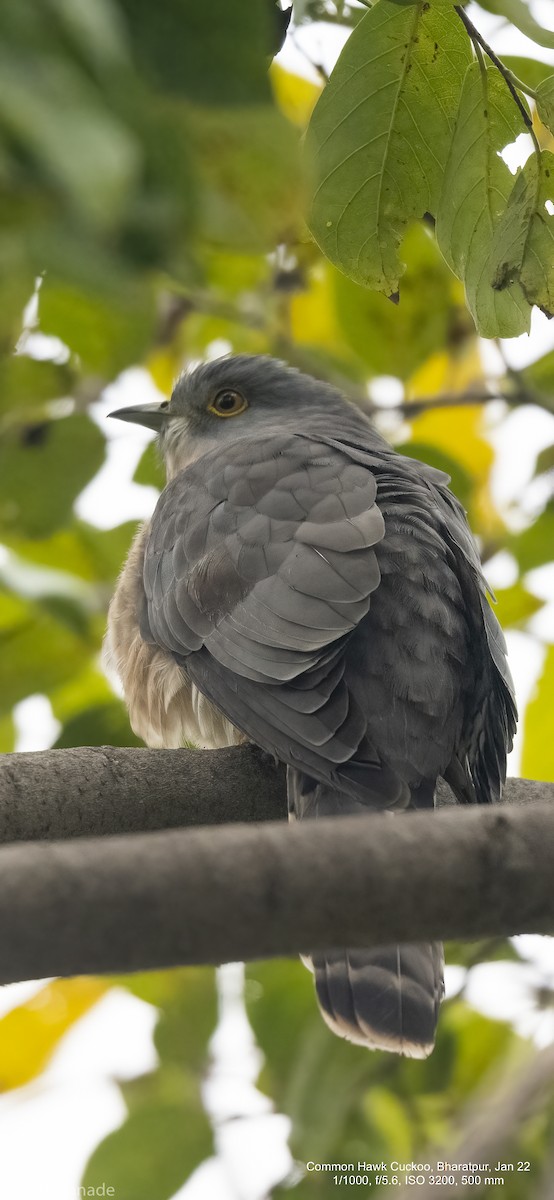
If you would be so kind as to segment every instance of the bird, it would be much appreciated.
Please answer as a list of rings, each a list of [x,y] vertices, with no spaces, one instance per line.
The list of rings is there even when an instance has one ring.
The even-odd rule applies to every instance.
[[[501,797],[517,714],[504,637],[492,610],[475,540],[444,472],[391,448],[359,406],[331,385],[268,356],[239,354],[203,362],[179,377],[170,399],[120,409],[109,415],[155,429],[168,480],[151,518],[136,534],[109,607],[105,654],[121,681],[133,730],[150,747],[179,747],[187,739],[210,749],[250,742],[286,765],[289,814],[291,821],[386,812],[401,819],[404,812],[433,809],[438,779],[447,781],[458,803],[497,803]],[[443,991],[443,949],[439,943],[405,944],[382,948],[334,948],[307,956],[322,1016],[334,1033],[362,1046],[424,1059],[432,1050]]]

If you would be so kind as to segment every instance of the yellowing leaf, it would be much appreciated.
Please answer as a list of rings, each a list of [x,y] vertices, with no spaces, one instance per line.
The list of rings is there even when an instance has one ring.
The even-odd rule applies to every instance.
[[[496,590],[495,594],[497,603],[495,607],[495,614],[503,628],[519,627],[524,626],[527,620],[543,607],[544,601],[527,590],[519,580],[517,583],[507,588]]]
[[[180,350],[173,346],[169,346],[162,349],[156,349],[148,356],[145,365],[156,386],[162,394],[169,397],[171,394],[177,378],[182,368],[183,356]]]
[[[329,350],[345,348],[335,308],[335,298],[329,277],[329,273],[324,264],[320,263],[311,272],[308,288],[304,291],[295,293],[291,299],[290,308],[291,333],[296,342],[315,346],[322,346]]]
[[[412,421],[413,437],[421,442],[431,442],[455,457],[474,478],[484,478],[488,475],[494,459],[493,449],[483,436],[483,413],[481,407],[469,405],[456,408],[437,407],[421,414]],[[434,355],[412,378],[409,390],[411,397],[440,395],[465,391],[481,375],[482,371],[476,348],[472,348],[472,352],[461,360],[456,360],[444,352]]]
[[[536,108],[534,108],[532,114],[533,129],[541,150],[546,150],[554,153],[554,136],[540,117]]]
[[[15,726],[12,715],[8,714],[0,719],[0,754],[10,753],[14,751],[15,745],[16,733]]]
[[[471,515],[481,531],[491,534],[503,528],[490,494],[489,479],[495,453],[484,435],[484,416],[482,406],[468,404],[458,407],[439,407],[427,410],[412,420],[412,439],[420,443],[433,445],[457,461],[474,482],[471,507]],[[455,393],[465,391],[483,376],[477,344],[473,343],[469,350],[458,358],[444,353],[433,355],[411,379],[409,390],[410,398],[438,396],[443,393]]]
[[[443,351],[433,354],[411,377],[407,385],[408,399],[417,399],[423,396],[430,397],[446,393],[454,393],[466,391],[474,385],[481,383],[483,379],[483,369],[477,341],[473,339],[469,342],[465,342],[463,352],[456,354]]]
[[[278,106],[286,117],[294,124],[304,129],[307,125],[322,89],[319,85],[284,69],[278,63],[273,63],[270,72],[270,79]]]
[[[0,1021],[0,1091],[6,1091],[26,1084],[44,1069],[62,1037],[107,991],[110,984],[95,978],[80,977],[72,979],[58,979],[43,987],[32,999],[8,1012]]]
[[[525,713],[524,724],[524,739],[521,770],[522,776],[537,780],[554,781],[554,741],[552,737],[552,711],[554,703],[554,644],[548,648],[542,673]]]
[[[413,436],[419,441],[433,443],[455,457],[474,478],[483,479],[487,477],[494,459],[494,453],[491,446],[482,436],[483,416],[481,409],[474,406],[462,406],[458,408],[443,408],[423,413],[412,422]]]

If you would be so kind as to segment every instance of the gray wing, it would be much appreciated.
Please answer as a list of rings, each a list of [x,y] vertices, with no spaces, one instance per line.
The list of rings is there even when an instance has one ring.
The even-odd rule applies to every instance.
[[[482,647],[482,655],[476,655],[476,686],[467,708],[462,740],[446,778],[461,799],[482,803],[500,801],[506,777],[506,757],[512,746],[517,724],[517,710],[514,687],[507,660],[507,647],[502,629],[490,605],[488,597],[494,598],[484,576],[474,540],[468,527],[462,506],[444,486],[437,489],[445,516],[445,537],[456,555],[459,575],[468,601],[468,613]]]
[[[354,460],[369,467],[378,479],[381,503],[386,503],[388,489],[396,499],[406,484],[412,513],[421,507],[422,489],[426,490],[428,499],[422,503],[426,522],[432,520],[442,539],[446,552],[450,553],[465,601],[465,613],[471,632],[471,661],[468,665],[471,682],[467,697],[461,738],[445,776],[459,800],[483,803],[500,800],[506,776],[506,757],[512,746],[517,723],[517,711],[514,687],[507,660],[507,649],[503,632],[489,602],[494,598],[484,576],[477,548],[462,505],[448,489],[449,477],[442,472],[418,461],[402,456],[393,451],[348,444],[348,451]],[[338,445],[334,438],[324,438],[330,446]]]
[[[371,471],[339,448],[303,435],[275,435],[264,442],[248,436],[209,454],[177,476],[164,491],[154,515],[144,566],[146,608],[142,621],[143,633],[183,662],[192,681],[248,736],[289,763],[311,770],[316,777],[337,782],[381,806],[407,803],[406,787],[381,761],[366,737],[366,720],[344,680],[344,648],[353,630],[369,610],[371,594],[381,581],[374,547],[383,538],[384,524],[376,499],[376,481]]]

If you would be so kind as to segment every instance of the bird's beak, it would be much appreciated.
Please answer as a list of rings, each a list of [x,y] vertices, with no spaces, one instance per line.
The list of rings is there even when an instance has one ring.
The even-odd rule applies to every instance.
[[[108,414],[109,417],[142,425],[159,433],[169,414],[167,402],[150,402],[145,404],[122,408]]]

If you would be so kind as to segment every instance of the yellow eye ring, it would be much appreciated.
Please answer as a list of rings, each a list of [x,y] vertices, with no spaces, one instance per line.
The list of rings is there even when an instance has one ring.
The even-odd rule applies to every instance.
[[[248,403],[244,397],[237,391],[233,389],[222,389],[215,397],[208,407],[208,411],[219,417],[227,418],[239,415],[247,409]]]

